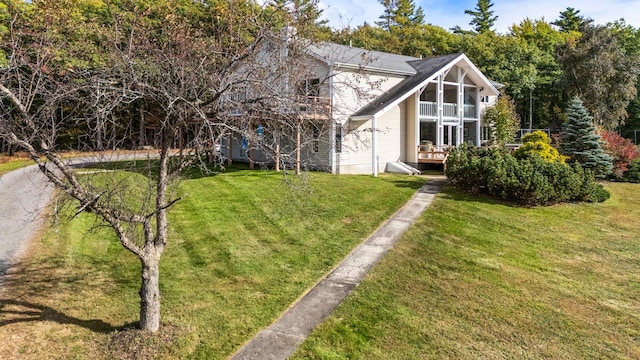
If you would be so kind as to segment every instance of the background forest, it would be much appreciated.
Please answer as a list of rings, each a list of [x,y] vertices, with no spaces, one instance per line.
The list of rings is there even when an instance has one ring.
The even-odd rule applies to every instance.
[[[622,20],[600,25],[597,19],[584,18],[579,9],[568,8],[557,15],[556,20],[534,19],[512,19],[514,25],[504,34],[495,32],[494,24],[499,16],[492,9],[493,3],[489,0],[479,0],[475,8],[466,10],[470,27],[465,24],[449,29],[425,23],[424,14],[430,10],[416,5],[413,0],[379,0],[385,9],[374,24],[365,23],[337,29],[329,27],[316,0],[273,0],[263,3],[251,0],[177,1],[170,5],[164,1],[150,1],[64,0],[53,6],[41,1],[27,2],[47,9],[49,21],[67,24],[66,30],[42,24],[62,35],[66,32],[70,35],[66,40],[75,44],[71,49],[62,49],[58,55],[65,66],[95,67],[104,64],[103,49],[93,41],[101,36],[99,28],[80,25],[100,23],[109,26],[112,8],[129,8],[132,15],[136,9],[171,6],[175,12],[191,18],[193,28],[216,29],[212,34],[222,34],[229,24],[246,24],[246,43],[251,43],[251,14],[261,13],[261,21],[276,29],[289,25],[295,26],[300,35],[317,41],[329,41],[368,49],[419,57],[428,57],[463,52],[491,79],[506,85],[506,93],[515,101],[522,128],[550,128],[557,131],[565,120],[564,112],[573,96],[579,96],[598,125],[607,129],[621,131],[622,135],[634,139],[634,130],[640,129],[640,103],[637,88],[640,71],[640,29]],[[20,0],[3,0],[0,4],[0,37],[6,37],[12,21],[10,8],[28,3]],[[162,29],[162,19],[157,18],[156,29]],[[0,48],[0,64],[7,62]]]
[[[320,39],[363,48],[420,57],[428,57],[463,52],[491,79],[506,85],[506,93],[514,100],[524,128],[550,128],[558,131],[565,120],[564,112],[573,96],[580,96],[598,125],[607,129],[616,129],[633,139],[633,130],[640,129],[640,102],[637,91],[640,57],[640,30],[622,19],[609,24],[599,24],[597,19],[584,18],[579,9],[569,8],[559,13],[555,20],[535,19],[510,19],[514,24],[506,34],[497,33],[493,28],[498,16],[492,9],[493,3],[488,0],[479,0],[475,9],[466,10],[472,30],[463,30],[461,26],[447,29],[424,22],[424,14],[430,10],[416,6],[414,0],[379,0],[385,9],[377,22],[331,30],[321,22],[316,22]]]

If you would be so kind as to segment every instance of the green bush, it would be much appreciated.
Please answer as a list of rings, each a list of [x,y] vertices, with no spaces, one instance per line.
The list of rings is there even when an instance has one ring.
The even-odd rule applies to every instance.
[[[606,189],[595,181],[593,173],[588,169],[584,169],[577,164],[570,166],[558,161],[550,162],[534,154],[525,159],[517,159],[502,148],[480,149],[464,145],[451,150],[447,162],[447,177],[453,185],[463,190],[475,193],[483,193],[495,197],[529,206],[549,204],[572,201],[579,201],[598,202],[606,200],[609,195]]]
[[[522,138],[523,145],[513,152],[513,156],[519,159],[526,159],[536,155],[549,162],[554,162],[558,161],[564,163],[567,157],[560,155],[558,151],[551,145],[551,141],[546,133],[538,130],[525,135]]]
[[[640,183],[640,158],[636,158],[636,159],[632,161],[629,165],[627,170],[624,172],[623,177],[624,180],[629,182],[636,183]]]

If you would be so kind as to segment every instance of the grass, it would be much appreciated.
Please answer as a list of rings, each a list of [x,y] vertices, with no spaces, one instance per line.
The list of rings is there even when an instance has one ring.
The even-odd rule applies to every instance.
[[[613,197],[603,204],[571,204],[525,209],[462,194],[452,190],[446,190],[346,301],[299,348],[293,359],[465,359],[479,358],[502,359],[640,359],[640,242],[636,233],[640,223],[640,188],[635,184],[612,183],[607,185]]]
[[[0,358],[64,359],[125,358],[190,358],[217,359],[229,356],[261,329],[270,323],[306,290],[329,271],[361,241],[406,201],[424,182],[424,178],[387,175],[376,178],[365,176],[335,176],[319,173],[312,173],[288,183],[278,174],[268,171],[253,171],[231,168],[228,172],[210,177],[195,176],[180,183],[178,191],[183,198],[171,211],[170,239],[161,263],[162,327],[159,336],[149,337],[134,331],[119,331],[132,326],[138,318],[139,263],[119,245],[110,230],[95,222],[89,213],[71,219],[64,215],[33,244],[30,255],[17,267],[0,295],[0,337],[7,340],[0,342]],[[129,176],[128,183],[144,186],[145,178],[138,174],[122,173]],[[136,197],[134,187],[129,196]]]
[[[0,176],[8,172],[33,164],[33,161],[25,157],[9,157],[4,155],[0,155]]]

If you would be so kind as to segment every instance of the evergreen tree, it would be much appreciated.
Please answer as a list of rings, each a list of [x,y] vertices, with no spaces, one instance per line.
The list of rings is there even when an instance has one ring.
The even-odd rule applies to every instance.
[[[395,6],[396,0],[379,0],[380,4],[384,6],[384,11],[382,15],[379,16],[380,21],[376,21],[375,24],[381,28],[385,30],[389,31],[393,23],[393,13]]]
[[[395,28],[405,28],[416,27],[422,25],[424,21],[424,14],[423,10],[419,5],[417,8],[413,0],[379,0],[384,7],[384,13],[378,18],[381,20],[374,23],[387,31],[391,31]]]
[[[557,26],[561,32],[581,32],[584,27],[593,22],[592,19],[585,18],[579,14],[581,11],[571,7],[567,7],[567,9],[561,12],[559,18],[555,21],[550,24]]]
[[[490,9],[494,4],[489,0],[478,0],[475,11],[471,10],[465,10],[465,14],[471,15],[473,18],[470,23],[474,28],[477,33],[482,33],[489,32],[494,25],[496,20],[498,19],[498,16],[493,16],[494,12]]]
[[[581,99],[577,97],[571,100],[567,113],[567,121],[563,132],[561,136],[560,152],[569,157],[569,162],[577,162],[584,168],[591,169],[596,176],[603,177],[611,173],[613,159],[603,150],[601,137],[596,134],[593,119],[588,113]]]

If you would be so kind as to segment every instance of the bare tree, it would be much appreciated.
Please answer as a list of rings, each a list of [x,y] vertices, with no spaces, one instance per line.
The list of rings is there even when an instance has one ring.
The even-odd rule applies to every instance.
[[[244,150],[259,148],[279,167],[292,151],[298,154],[296,161],[299,170],[301,148],[309,141],[313,142],[328,117],[313,116],[313,122],[294,88],[295,81],[306,74],[299,45],[271,27],[272,8],[268,11],[252,2],[229,2],[214,10],[205,2],[157,0],[152,6],[134,1],[112,4],[96,14],[74,17],[70,2],[33,1],[32,5],[16,0],[9,7],[8,35],[2,39],[2,49],[7,56],[7,64],[0,69],[0,138],[26,151],[53,184],[77,203],[76,214],[84,211],[93,213],[116,233],[122,246],[135,255],[141,263],[140,328],[154,333],[160,326],[159,263],[168,239],[168,209],[180,199],[172,190],[172,184],[186,167],[207,162],[205,154],[233,134],[240,134],[252,144]],[[95,152],[88,161],[100,164],[109,161],[103,150],[123,146],[125,134],[151,135],[158,151],[145,162],[145,185],[123,174],[90,176],[79,173],[61,154],[60,135],[70,130],[80,134],[77,141]],[[290,134],[296,134],[298,140],[291,145]],[[315,110],[326,108],[314,102]],[[132,192],[140,196],[132,200]]]

